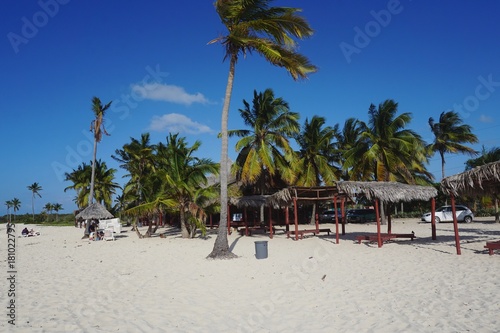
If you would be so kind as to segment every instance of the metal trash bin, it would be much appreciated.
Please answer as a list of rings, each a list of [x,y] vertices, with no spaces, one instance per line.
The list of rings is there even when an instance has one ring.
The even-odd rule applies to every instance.
[[[256,253],[255,255],[257,259],[264,259],[268,257],[268,241],[255,241],[255,249]]]

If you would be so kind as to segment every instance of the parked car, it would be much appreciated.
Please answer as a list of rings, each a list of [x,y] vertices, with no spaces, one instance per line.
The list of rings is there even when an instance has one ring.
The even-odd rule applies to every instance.
[[[443,206],[435,210],[435,223],[444,222],[448,222],[453,221],[452,205],[448,205],[447,206]],[[456,209],[457,221],[460,222],[470,223],[474,220],[474,215],[472,211],[467,207],[463,205],[456,205],[455,208]],[[421,220],[427,222],[431,222],[431,212],[423,213]]]
[[[377,220],[376,219],[376,214],[374,209],[352,209],[347,211],[346,216],[346,222],[349,223],[363,223],[373,221]]]
[[[319,222],[322,223],[335,223],[335,215],[336,217],[335,211],[333,208],[332,210],[328,210],[324,211],[320,214],[319,215]],[[342,214],[341,209],[339,209],[337,210],[337,214],[339,221],[340,222],[341,222]]]

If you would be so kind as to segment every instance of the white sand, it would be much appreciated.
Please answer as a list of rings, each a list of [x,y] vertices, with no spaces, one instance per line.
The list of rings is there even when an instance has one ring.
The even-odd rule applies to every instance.
[[[444,223],[437,226],[438,240],[432,242],[430,225],[413,220],[398,220],[393,223],[393,232],[404,233],[414,231],[418,238],[414,241],[400,240],[387,243],[380,249],[376,244],[358,244],[353,241],[356,234],[376,231],[375,225],[347,225],[347,235],[341,237],[340,244],[335,244],[335,237],[310,237],[295,242],[280,233],[271,240],[265,236],[242,237],[235,233],[228,237],[234,253],[241,257],[234,260],[208,260],[204,258],[211,252],[216,234],[211,234],[205,239],[181,239],[176,233],[165,238],[140,239],[126,227],[116,241],[89,242],[81,240],[82,230],[72,227],[36,227],[42,233],[40,237],[16,238],[16,331],[23,332],[496,332],[500,331],[500,253],[490,256],[483,247],[486,240],[500,240],[500,224],[494,224],[491,218],[473,223],[460,225],[462,256],[456,255],[452,223]],[[5,225],[1,225],[0,232],[1,281],[7,280],[7,251]],[[1,283],[2,312],[0,323],[0,331],[14,331],[7,321],[7,283]],[[255,240],[268,240],[269,258],[255,259]],[[23,226],[18,225],[16,231],[19,236]],[[176,231],[160,228],[159,232]]]

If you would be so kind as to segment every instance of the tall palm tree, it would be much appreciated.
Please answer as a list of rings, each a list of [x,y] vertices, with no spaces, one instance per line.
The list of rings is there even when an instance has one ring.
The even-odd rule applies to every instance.
[[[270,7],[271,0],[216,0],[214,4],[221,21],[228,30],[227,35],[218,37],[209,43],[215,43],[219,42],[225,47],[225,59],[229,59],[229,71],[221,118],[221,148],[220,171],[221,199],[221,210],[219,230],[210,258],[230,258],[234,257],[229,248],[226,231],[227,216],[228,154],[228,137],[227,126],[236,64],[240,56],[245,55],[254,51],[260,54],[273,65],[285,68],[291,75],[294,80],[306,78],[309,73],[314,73],[318,69],[311,64],[307,58],[296,52],[296,43],[294,38],[304,39],[314,34],[306,20],[297,14],[301,9],[284,7]]]
[[[474,156],[478,154],[478,152],[464,144],[468,143],[472,144],[478,142],[478,138],[471,132],[472,128],[470,125],[464,124],[458,113],[453,111],[449,111],[440,113],[439,121],[435,122],[434,118],[430,117],[429,119],[429,123],[431,130],[435,137],[434,142],[429,145],[429,149],[433,152],[439,152],[441,158],[442,172],[442,178],[445,178],[445,153],[449,153],[456,154],[460,153]]]
[[[355,118],[350,118],[345,121],[342,130],[339,130],[337,125],[335,125],[336,133],[336,141],[332,144],[336,150],[336,154],[334,163],[341,169],[342,174],[341,178],[345,180],[363,180],[363,177],[371,174],[371,170],[364,164],[359,163],[349,168],[345,166],[345,154],[356,146],[359,145],[366,145],[366,141],[361,141],[361,135],[366,129],[366,124],[363,122]],[[360,151],[365,151],[367,148],[361,148]]]
[[[21,206],[21,201],[17,198],[15,198],[11,200],[12,207],[14,212],[14,222],[16,219],[16,212],[19,211],[19,210]]]
[[[41,196],[39,192],[42,190],[42,187],[36,182],[31,185],[26,187],[32,192],[32,212],[33,224],[34,222],[34,200],[36,195],[41,198]]]
[[[11,217],[10,208],[13,206],[12,201],[13,200],[8,200],[6,201],[5,202],[6,207],[7,205],[7,210],[9,218],[9,222],[11,222]]]
[[[101,100],[97,97],[92,97],[92,110],[94,114],[95,118],[91,123],[90,130],[94,135],[94,142],[93,153],[91,178],[89,198],[88,202],[91,204],[93,203],[94,195],[94,191],[96,163],[97,145],[102,139],[103,134],[109,135],[106,130],[104,126],[104,118],[106,111],[110,108],[112,101],[105,105],[102,104]]]

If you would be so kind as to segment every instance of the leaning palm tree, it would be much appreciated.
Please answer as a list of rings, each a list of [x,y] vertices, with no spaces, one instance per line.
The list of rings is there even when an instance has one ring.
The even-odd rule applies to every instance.
[[[472,133],[472,128],[470,125],[464,124],[458,113],[453,111],[447,111],[440,114],[439,120],[437,123],[431,116],[429,119],[429,123],[431,130],[435,137],[434,142],[429,145],[429,149],[434,152],[439,152],[441,158],[442,174],[442,178],[445,178],[445,153],[450,153],[455,154],[460,153],[474,156],[478,154],[478,152],[471,148],[463,144],[468,143],[477,143],[478,139],[475,134]]]
[[[41,196],[39,192],[42,190],[42,187],[36,182],[31,185],[26,187],[32,192],[32,212],[33,224],[34,222],[34,200],[36,195],[41,198]]]
[[[291,75],[294,80],[306,78],[309,73],[314,73],[318,69],[311,64],[307,58],[296,52],[296,42],[294,38],[302,39],[311,36],[313,32],[306,20],[297,14],[301,9],[284,7],[270,7],[271,0],[216,0],[214,4],[217,12],[222,22],[228,31],[227,35],[216,38],[208,43],[215,43],[219,42],[225,47],[225,59],[229,59],[229,71],[221,119],[221,149],[220,172],[221,198],[221,210],[219,230],[213,250],[209,255],[210,258],[233,258],[234,256],[230,251],[226,231],[227,216],[228,154],[228,137],[227,126],[236,64],[240,56],[244,56],[248,53],[255,51],[261,55],[273,65],[285,68]]]
[[[95,173],[95,169],[97,149],[97,145],[102,139],[103,134],[109,135],[106,130],[104,126],[104,117],[106,112],[109,108],[112,102],[105,105],[103,105],[98,97],[92,97],[92,110],[94,114],[95,118],[91,123],[90,130],[94,135],[94,142],[93,153],[92,168],[89,199],[89,204],[93,204],[94,195]]]

